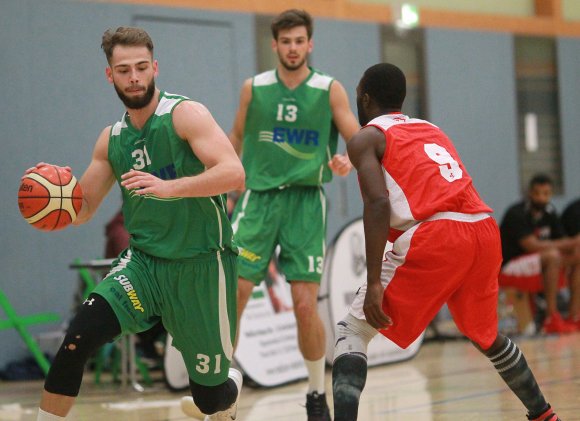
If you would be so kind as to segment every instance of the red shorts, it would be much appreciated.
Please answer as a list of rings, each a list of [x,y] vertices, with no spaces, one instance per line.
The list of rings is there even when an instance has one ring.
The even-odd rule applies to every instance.
[[[385,287],[383,309],[392,319],[393,325],[381,333],[402,348],[407,348],[423,331],[446,302],[459,331],[484,349],[489,348],[497,336],[497,325],[498,275],[502,259],[499,230],[494,218],[450,213],[437,214],[432,220],[422,222],[403,233],[393,244],[393,250],[387,253],[382,269],[381,280]],[[364,318],[363,306],[366,283],[354,299],[350,311],[355,317]],[[452,219],[438,219],[439,214],[443,217]]]
[[[530,253],[512,259],[504,265],[499,276],[499,286],[506,288],[515,288],[522,291],[533,292],[539,292],[544,290],[541,262],[541,258],[539,253]],[[561,271],[558,286],[562,289],[566,284],[566,279],[564,271]]]

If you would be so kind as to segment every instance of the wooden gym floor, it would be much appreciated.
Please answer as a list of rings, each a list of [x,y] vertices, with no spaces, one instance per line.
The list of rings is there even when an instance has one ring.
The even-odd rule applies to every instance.
[[[413,421],[446,420],[525,420],[525,409],[504,384],[487,359],[464,340],[432,341],[423,344],[418,354],[411,360],[369,369],[367,384],[361,400],[359,415],[361,421],[409,420]],[[138,392],[129,386],[125,389],[105,377],[99,386],[94,384],[92,373],[87,373],[76,405],[67,420],[145,421],[186,420],[179,408],[180,393],[171,393],[159,378],[143,392]],[[544,394],[564,421],[580,420],[580,333],[563,336],[544,336],[516,339],[534,372]],[[306,382],[299,382],[290,385],[268,389],[260,389],[244,386],[237,416],[239,421],[293,421],[306,420],[304,405]],[[42,381],[26,382],[0,382],[0,421],[35,421],[39,395],[42,387]],[[331,406],[331,375],[327,371],[327,386]]]

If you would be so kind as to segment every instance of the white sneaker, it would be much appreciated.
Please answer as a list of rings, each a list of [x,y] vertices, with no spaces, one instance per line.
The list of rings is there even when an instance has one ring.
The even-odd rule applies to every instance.
[[[181,398],[180,405],[183,413],[189,417],[199,420],[204,420],[206,415],[202,413],[194,402],[192,396],[185,396]]]
[[[206,416],[205,421],[228,421],[235,420],[237,415],[237,407],[241,392],[243,380],[243,377],[240,371],[234,368],[229,369],[228,377],[232,379],[236,385],[237,389],[237,395],[235,400],[233,404],[227,409],[223,411],[218,412],[214,414]]]
[[[194,402],[192,396],[186,396],[181,399],[181,410],[188,416],[199,420],[212,421],[228,421],[235,420],[237,415],[237,407],[242,388],[243,378],[241,372],[233,368],[229,369],[228,377],[232,379],[236,385],[237,389],[237,394],[236,399],[230,408],[211,415],[206,415],[202,413]]]

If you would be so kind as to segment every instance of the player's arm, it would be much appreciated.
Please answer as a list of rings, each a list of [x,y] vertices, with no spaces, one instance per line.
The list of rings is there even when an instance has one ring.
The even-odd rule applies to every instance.
[[[335,80],[332,84],[330,90],[330,104],[334,122],[338,129],[343,139],[347,142],[355,135],[360,128],[359,124],[350,107],[347,94],[341,83]],[[334,155],[328,165],[335,174],[342,176],[346,176],[351,171],[352,165],[347,154],[342,155],[338,154]]]
[[[347,143],[348,153],[351,160],[357,171],[364,206],[363,213],[367,267],[367,290],[363,309],[368,323],[376,329],[385,328],[391,324],[391,319],[382,311],[382,301],[384,289],[380,280],[383,258],[390,227],[390,204],[381,161],[385,152],[385,141],[383,133],[374,127],[364,127]]]
[[[232,129],[229,134],[229,139],[235,150],[238,156],[241,156],[243,145],[243,139],[245,123],[248,109],[252,96],[252,79],[247,79],[244,83],[241,90],[239,104],[238,108]]]
[[[225,193],[232,190],[243,189],[245,180],[245,174],[241,163],[235,151],[224,132],[218,125],[206,107],[199,103],[189,101],[185,101],[176,106],[173,112],[173,122],[176,134],[189,143],[192,150],[205,166],[206,170],[200,174],[182,177],[174,180],[162,180],[151,174],[142,171],[132,170],[122,175],[122,186],[140,195],[151,194],[161,198],[176,197],[207,197]]]
[[[114,173],[108,160],[108,154],[109,136],[111,127],[107,127],[102,131],[97,140],[93,152],[91,162],[79,181],[83,192],[83,205],[81,211],[73,224],[78,225],[86,222],[91,219],[106,195],[107,195],[115,181]]]

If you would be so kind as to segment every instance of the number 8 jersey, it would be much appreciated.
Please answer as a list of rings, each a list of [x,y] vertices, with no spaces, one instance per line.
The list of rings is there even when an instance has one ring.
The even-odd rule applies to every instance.
[[[410,118],[401,114],[387,114],[374,119],[367,125],[376,127],[384,132],[386,144],[385,154],[382,160],[391,207],[391,215],[390,222],[392,231],[390,237],[391,242],[397,231],[405,231],[419,222],[430,218],[439,213],[448,212],[471,214],[492,212],[491,208],[485,204],[477,192],[470,177],[450,139],[436,126],[424,120]]]

